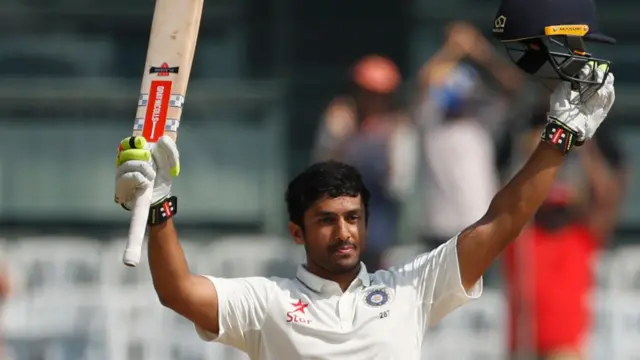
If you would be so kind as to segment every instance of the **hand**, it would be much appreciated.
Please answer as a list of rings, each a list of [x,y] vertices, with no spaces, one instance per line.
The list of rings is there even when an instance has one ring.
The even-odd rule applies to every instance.
[[[328,132],[334,137],[341,140],[351,135],[357,131],[357,123],[355,111],[347,101],[335,100],[327,108],[324,121]]]
[[[117,169],[116,173],[115,202],[120,204],[127,209],[132,209],[135,202],[144,192],[149,187],[153,186],[152,205],[170,196],[172,177],[178,176],[180,170],[179,155],[175,142],[168,136],[161,137],[153,149],[142,136],[124,138],[120,144],[116,162]]]
[[[613,73],[609,73],[601,88],[592,96],[583,103],[575,104],[573,100],[578,99],[580,95],[577,90],[573,90],[570,83],[564,82],[556,88],[551,95],[550,104],[550,110],[548,114],[549,120],[558,122],[564,125],[576,134],[578,142],[582,142],[593,137],[597,129],[606,117],[612,106],[615,100],[614,79]],[[581,71],[580,78],[591,78],[591,71],[595,71],[595,77],[598,82],[602,82],[605,75],[606,65],[601,65],[593,69],[593,62],[585,66]]]

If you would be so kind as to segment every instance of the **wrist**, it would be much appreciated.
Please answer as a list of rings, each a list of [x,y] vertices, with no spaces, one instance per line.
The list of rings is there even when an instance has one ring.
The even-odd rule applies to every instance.
[[[149,230],[150,234],[151,235],[155,233],[157,233],[161,231],[168,226],[172,225],[173,219],[168,219],[168,220],[162,223],[153,225],[148,225]]]
[[[565,155],[575,146],[582,145],[579,141],[576,132],[571,129],[561,122],[551,119],[545,126],[541,135],[541,142],[542,142],[554,148],[558,151]]]
[[[163,224],[177,214],[178,209],[177,204],[177,196],[169,196],[165,198],[152,204],[149,210],[149,213],[147,221],[147,226],[153,226]]]
[[[541,141],[536,148],[532,154],[542,155],[546,158],[552,157],[557,158],[564,162],[566,155],[563,151],[559,150],[556,146],[551,145],[544,141]]]

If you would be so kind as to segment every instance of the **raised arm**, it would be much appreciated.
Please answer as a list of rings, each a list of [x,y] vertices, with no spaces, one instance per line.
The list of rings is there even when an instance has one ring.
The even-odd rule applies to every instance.
[[[462,232],[458,238],[458,253],[460,269],[463,285],[467,288],[473,286],[488,268],[496,257],[505,249],[508,244],[516,238],[546,197],[557,173],[564,161],[564,154],[560,151],[547,143],[540,143],[528,161],[507,185],[498,192],[492,201],[486,214],[477,222]]]
[[[185,317],[202,329],[215,334],[219,334],[218,299],[216,288],[210,280],[202,276],[192,274],[189,269],[172,220],[170,218],[166,223],[149,227],[148,258],[154,287],[162,305]]]
[[[590,139],[606,116],[614,101],[613,74],[609,74],[603,87],[585,103],[575,104],[569,101],[579,95],[565,82],[557,88],[551,96],[551,109],[549,115],[549,122],[542,135],[542,141],[524,166],[504,188],[498,192],[492,201],[487,212],[480,220],[463,231],[458,237],[458,258],[462,283],[465,288],[470,288],[478,281],[494,260],[518,235],[546,197],[557,172],[562,164],[566,152],[571,151],[576,140],[582,141]],[[599,80],[603,80],[604,72],[598,68],[595,73]],[[590,76],[591,67],[584,67],[582,76]]]
[[[117,159],[115,201],[127,209],[131,209],[137,198],[147,186],[153,186],[152,207],[149,218],[149,231],[148,256],[154,286],[160,302],[193,322],[200,327],[214,333],[219,332],[218,309],[218,298],[216,289],[212,282],[203,276],[191,275],[171,217],[177,213],[177,199],[170,196],[172,179],[180,173],[179,153],[175,143],[171,138],[165,136],[160,139],[152,150],[143,137],[132,137],[124,139],[120,144]]]
[[[196,275],[190,272],[172,220],[170,219],[164,223],[150,227],[148,256],[154,287],[162,305],[174,311],[194,323],[199,336],[206,341],[217,341],[234,347],[248,353],[254,353],[260,344],[260,333],[267,309],[267,302],[272,283],[266,278],[243,278],[227,279]]]
[[[517,68],[497,52],[486,38],[471,24],[464,22],[455,22],[448,25],[445,41],[443,45],[433,57],[421,68],[419,76],[419,85],[423,90],[428,88],[431,84],[438,84],[446,79],[448,71],[460,61],[467,59],[472,61],[489,72],[509,95],[515,95],[522,86],[524,78]]]
[[[177,197],[171,195],[171,179],[179,174],[179,154],[175,143],[171,138],[164,136],[158,141],[152,150],[143,138],[127,138],[121,142],[117,160],[115,201],[129,210],[146,187],[153,186],[152,204],[149,215],[149,233],[148,256],[154,287],[161,303],[194,323],[201,338],[208,341],[215,340],[235,347],[244,351],[254,350],[259,343],[259,333],[266,312],[268,295],[273,284],[267,278],[246,278],[228,279],[192,274],[189,269],[173,223],[172,217],[178,213]]]
[[[321,161],[339,158],[345,141],[357,130],[357,121],[355,111],[355,105],[352,99],[345,97],[337,97],[328,105],[323,114],[316,135],[315,142],[313,148],[313,158],[317,161]]]

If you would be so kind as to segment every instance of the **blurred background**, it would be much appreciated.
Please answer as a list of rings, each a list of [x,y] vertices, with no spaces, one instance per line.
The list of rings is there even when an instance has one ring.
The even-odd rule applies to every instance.
[[[544,113],[544,92],[509,65],[499,44],[492,44],[490,29],[498,4],[496,0],[313,1],[273,0],[206,1],[180,135],[183,170],[174,187],[182,205],[177,222],[192,271],[227,277],[254,275],[291,276],[303,253],[287,237],[283,193],[289,178],[316,159],[335,158],[357,165],[373,192],[370,244],[365,260],[371,269],[397,263],[436,246],[482,215],[496,189],[510,177],[531,149]],[[0,7],[0,238],[2,242],[0,275],[2,359],[31,360],[224,360],[247,359],[233,350],[199,341],[191,325],[160,305],[151,286],[146,261],[137,270],[123,267],[121,258],[129,215],[113,203],[113,159],[118,141],[131,132],[153,11],[153,1],[1,0]],[[617,46],[589,46],[594,53],[615,63],[617,101],[598,138],[573,154],[548,200],[523,236],[487,276],[484,297],[447,317],[426,339],[424,359],[505,359],[512,354],[527,358],[546,346],[536,328],[552,328],[586,334],[587,359],[640,360],[640,124],[636,118],[640,108],[640,78],[635,71],[640,47],[634,25],[640,4],[627,0],[612,0],[599,3],[600,22],[605,31],[619,40]],[[546,309],[548,300],[569,299]],[[590,318],[592,326],[575,319]],[[561,319],[569,311],[572,321]]]

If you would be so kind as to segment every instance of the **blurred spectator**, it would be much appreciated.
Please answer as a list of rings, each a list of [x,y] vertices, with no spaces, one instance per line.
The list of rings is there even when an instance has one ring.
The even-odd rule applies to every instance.
[[[497,55],[487,40],[471,24],[455,23],[448,27],[444,45],[422,68],[419,76],[421,95],[417,116],[423,134],[426,168],[425,175],[426,195],[424,227],[421,236],[429,248],[435,248],[468,225],[478,220],[485,212],[499,185],[496,150],[497,138],[502,135],[511,105],[523,83],[523,77],[517,69]]]
[[[505,266],[509,303],[510,349],[514,360],[535,353],[539,358],[552,359],[584,359],[583,347],[590,329],[591,317],[588,298],[595,284],[593,265],[598,251],[609,240],[615,227],[617,216],[626,182],[624,158],[609,128],[603,128],[593,141],[588,141],[578,151],[570,154],[558,179],[549,196],[535,216],[530,227],[523,232],[520,239],[510,246],[505,253]],[[520,158],[524,159],[538,142],[545,116],[540,116],[524,144]]]
[[[4,310],[4,305],[9,296],[11,289],[11,285],[8,270],[4,264],[0,264],[0,312]],[[6,358],[3,337],[0,333],[0,360],[4,359]],[[5,259],[0,259],[1,261]],[[2,316],[1,312],[0,316]]]
[[[334,98],[328,106],[323,116],[315,146],[315,160],[325,160],[331,158],[351,164],[359,169],[371,194],[369,214],[369,233],[367,247],[363,255],[363,260],[371,272],[383,266],[380,263],[381,254],[389,247],[396,243],[399,217],[403,198],[412,189],[417,164],[418,146],[418,139],[409,118],[398,104],[396,95],[401,82],[401,76],[397,67],[390,59],[376,55],[369,55],[360,60],[353,66],[351,75],[352,91],[348,94]]]

